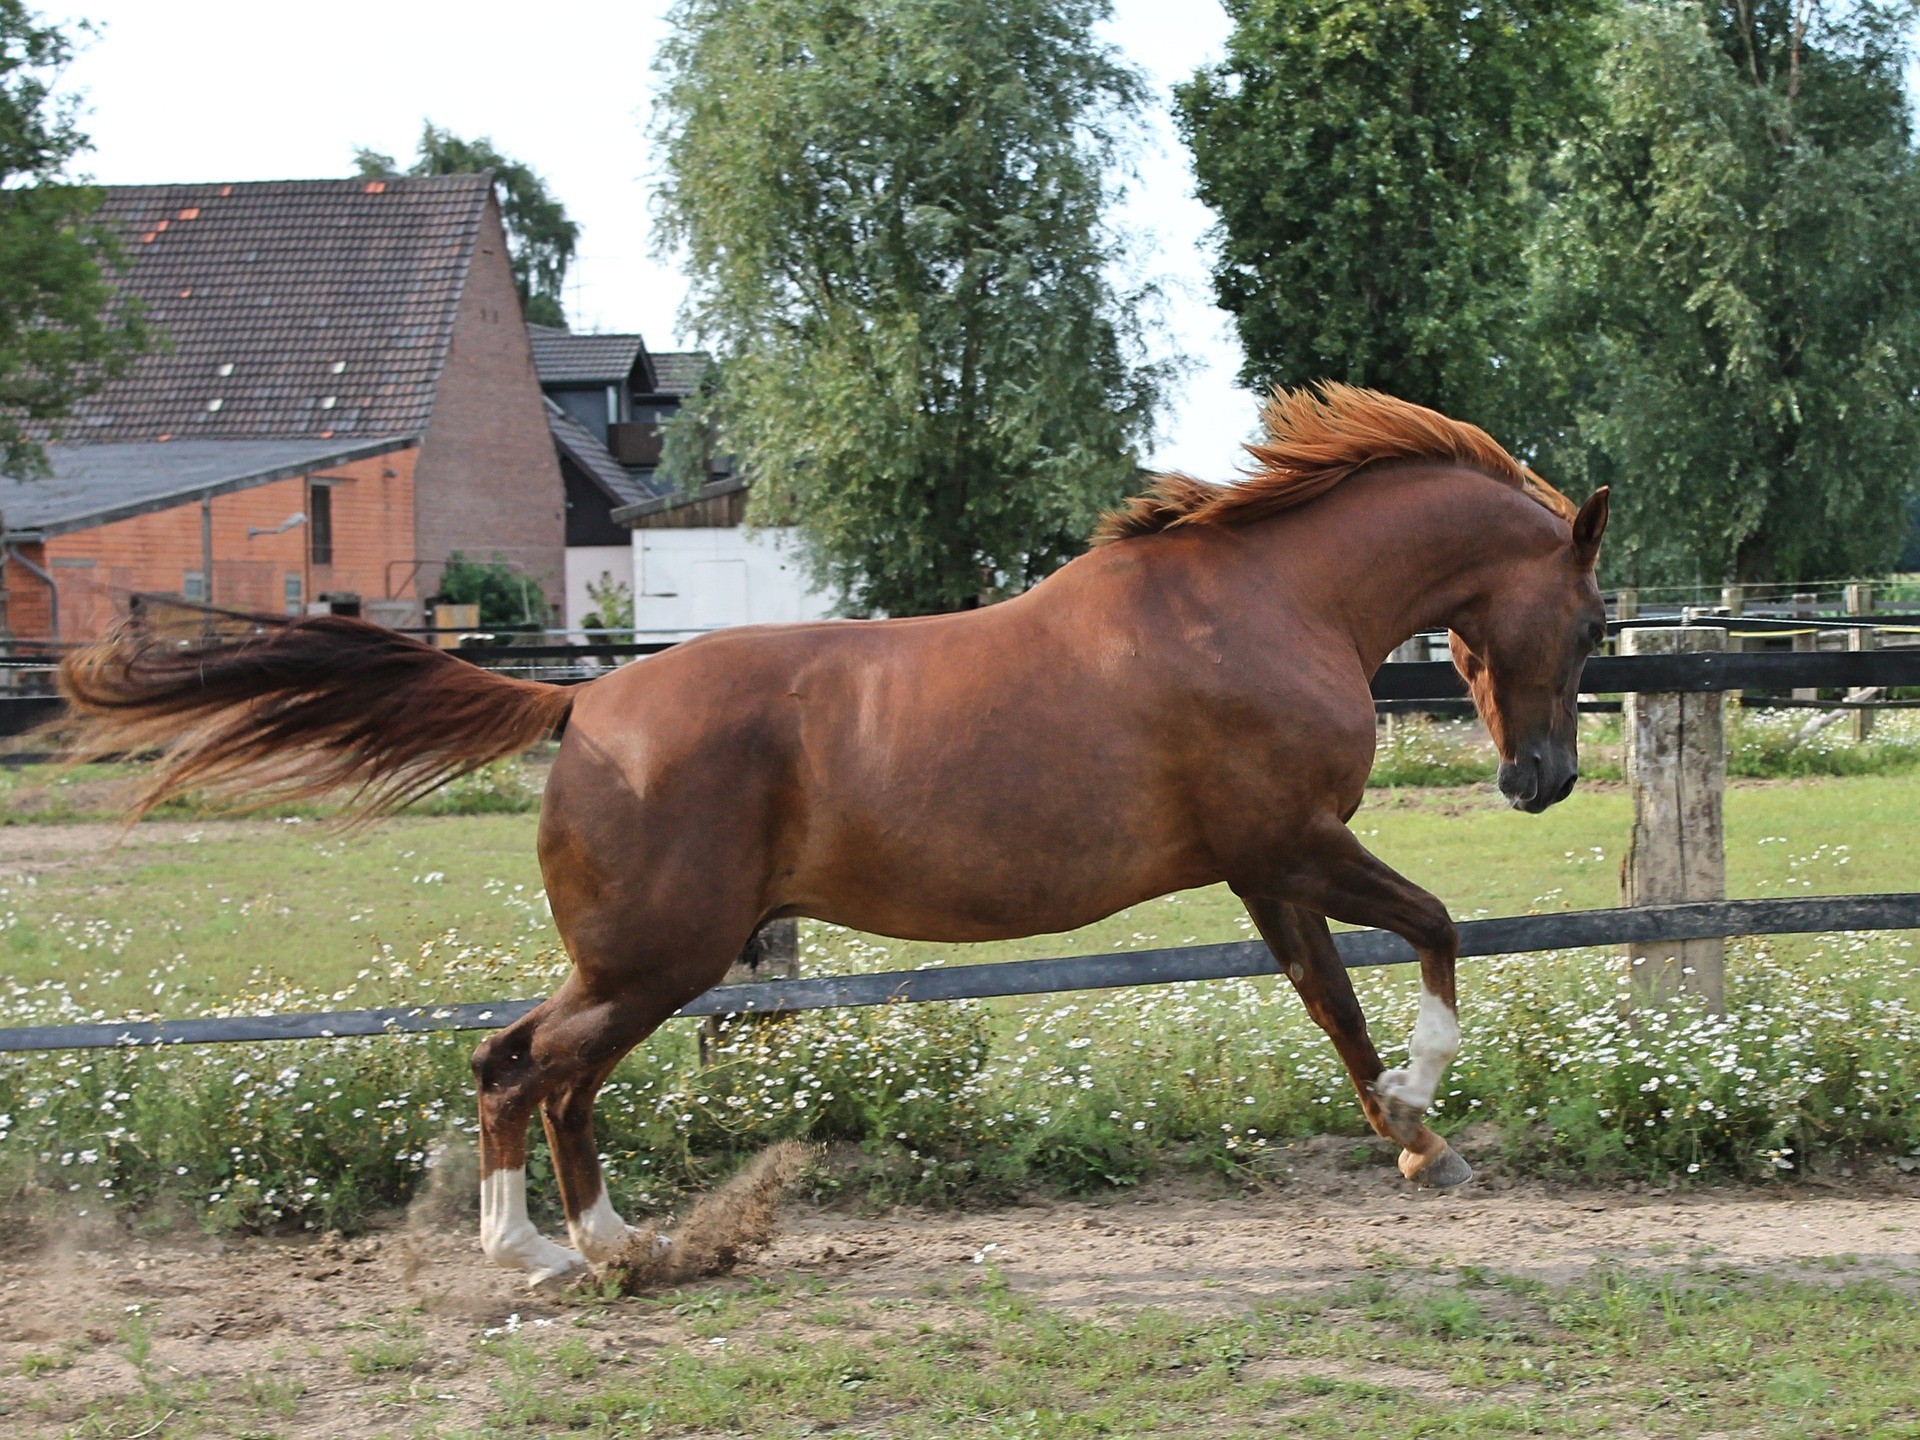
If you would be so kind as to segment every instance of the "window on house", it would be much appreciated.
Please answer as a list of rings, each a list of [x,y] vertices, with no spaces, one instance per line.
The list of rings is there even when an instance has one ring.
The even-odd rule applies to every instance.
[[[198,570],[191,570],[183,572],[182,595],[187,601],[195,603],[206,603],[207,597],[204,573]]]
[[[331,487],[316,484],[310,486],[308,513],[308,531],[310,539],[310,560],[315,565],[331,565],[333,561],[333,542],[331,504]]]
[[[303,576],[297,572],[286,572],[284,579],[284,609],[286,614],[296,616],[303,613]]]

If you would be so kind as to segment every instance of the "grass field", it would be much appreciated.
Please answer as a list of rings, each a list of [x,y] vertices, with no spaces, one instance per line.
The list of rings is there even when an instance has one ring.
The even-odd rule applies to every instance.
[[[709,1340],[632,1365],[604,1365],[585,1344],[499,1345],[500,1428],[799,1436],[842,1427],[906,1440],[960,1435],[1025,1440],[1099,1436],[1318,1436],[1379,1440],[1422,1434],[1694,1437],[1753,1426],[1777,1440],[1856,1434],[1890,1439],[1920,1435],[1920,1356],[1912,1326],[1912,1299],[1884,1286],[1681,1282],[1614,1276],[1558,1291],[1483,1274],[1439,1287],[1389,1273],[1320,1301],[1263,1308],[1251,1318],[1193,1320],[1153,1311],[1088,1318],[1067,1316],[1007,1292],[989,1273],[972,1293],[897,1304],[889,1314],[781,1292],[694,1309],[688,1328]]]
[[[106,829],[38,826],[0,829],[0,980],[28,986],[51,978],[88,986],[94,1004],[156,1010],[211,1001],[279,979],[330,994],[375,965],[357,994],[372,1001],[492,997],[409,992],[388,963],[451,931],[470,947],[528,955],[558,943],[541,901],[531,813],[393,819],[364,834],[341,836],[310,820],[151,822],[116,851]],[[1517,815],[1487,788],[1372,790],[1353,827],[1380,857],[1446,900],[1457,918],[1615,905],[1630,806],[1622,787],[1600,782],[1539,817]],[[1727,796],[1729,894],[1738,896],[1902,890],[1914,886],[1920,775],[1740,783]],[[987,961],[1238,938],[1247,933],[1244,911],[1218,886],[1137,906],[1077,933],[981,946],[930,946],[812,930],[812,968],[907,966],[941,960]]]
[[[694,1059],[691,1023],[671,1023],[616,1071],[599,1105],[600,1138],[630,1205],[655,1210],[752,1148],[783,1137],[851,1142],[862,1157],[833,1182],[883,1198],[1006,1198],[1029,1188],[1127,1186],[1162,1167],[1251,1170],[1290,1137],[1359,1129],[1359,1114],[1331,1052],[1283,982],[1252,980],[1074,996],[832,1013],[738,1031],[711,1067]],[[280,1011],[546,994],[564,969],[537,886],[528,814],[400,819],[348,838],[301,820],[144,824],[115,852],[104,827],[0,827],[0,979],[17,1024],[143,1014]],[[1872,1153],[1877,1164],[1920,1154],[1920,971],[1906,936],[1751,941],[1735,948],[1726,1018],[1685,1010],[1648,1024],[1623,1015],[1619,956],[1595,953],[1471,962],[1462,973],[1464,1049],[1436,1106],[1443,1130],[1491,1120],[1523,1167],[1551,1174],[1749,1176]],[[352,1223],[410,1193],[439,1140],[472,1127],[466,1036],[216,1047],[162,1055],[56,1056],[0,1061],[0,1165],[18,1184],[141,1201],[181,1192],[219,1224]],[[1485,790],[1375,790],[1353,824],[1382,856],[1440,894],[1461,917],[1614,904],[1627,797],[1602,784],[1538,818],[1515,815]],[[1730,889],[1735,896],[1908,889],[1919,776],[1741,784],[1727,797]],[[967,948],[901,944],[809,925],[805,968],[820,973],[1204,942],[1250,933],[1232,896],[1215,888],[1143,904],[1074,934]],[[1357,981],[1382,1055],[1395,1064],[1412,1021],[1413,977],[1373,970]]]

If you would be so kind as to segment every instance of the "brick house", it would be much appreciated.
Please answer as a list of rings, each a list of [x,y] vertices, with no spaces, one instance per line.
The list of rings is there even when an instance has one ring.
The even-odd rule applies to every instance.
[[[679,514],[684,495],[659,475],[663,425],[699,387],[710,359],[702,352],[650,352],[639,334],[580,334],[529,325],[535,366],[547,401],[549,421],[565,484],[567,512],[567,626],[574,629],[594,607],[586,587],[604,575],[632,583],[638,610],[646,588],[638,582],[642,542],[618,517],[650,506]],[[730,460],[716,455],[709,464],[708,486],[733,485]],[[745,510],[735,500],[733,524],[737,526]]]
[[[605,575],[631,584],[636,632],[649,640],[680,640],[724,625],[817,618],[831,611],[830,600],[810,590],[790,533],[776,527],[750,530],[745,527],[748,482],[723,453],[709,457],[705,482],[695,491],[680,490],[660,476],[661,426],[699,389],[710,360],[703,352],[650,352],[638,334],[579,334],[530,326],[533,351],[567,492],[567,625],[574,629],[594,607],[585,586]]]
[[[322,604],[398,624],[414,623],[449,554],[502,558],[535,580],[555,610],[564,598],[565,489],[506,253],[505,237],[490,178],[481,176],[106,188],[102,217],[122,234],[129,263],[120,281],[168,341],[85,403],[48,448],[51,478],[0,479],[12,628],[18,636],[51,635],[70,641],[95,635],[138,592],[174,594],[227,606],[295,613]]]

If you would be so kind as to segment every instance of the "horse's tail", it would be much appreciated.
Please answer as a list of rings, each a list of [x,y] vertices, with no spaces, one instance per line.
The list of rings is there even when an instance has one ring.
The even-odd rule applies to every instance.
[[[190,789],[238,809],[347,789],[347,814],[364,818],[391,810],[490,761],[515,754],[556,731],[573,699],[567,688],[509,677],[469,664],[411,637],[360,620],[331,616],[296,618],[240,616],[248,633],[184,643],[151,635],[134,619],[62,662],[58,683],[72,715],[64,725],[76,759],[126,752],[158,752],[157,765],[131,810],[135,818],[171,796]]]

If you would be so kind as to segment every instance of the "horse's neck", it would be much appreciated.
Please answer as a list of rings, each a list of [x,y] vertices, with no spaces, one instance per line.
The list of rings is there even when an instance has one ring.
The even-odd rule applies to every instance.
[[[1371,670],[1410,637],[1425,630],[1457,628],[1454,619],[1494,594],[1517,558],[1538,548],[1553,523],[1545,510],[1513,487],[1450,467],[1406,465],[1357,475],[1291,515],[1292,523],[1274,526],[1274,540],[1298,556],[1318,557],[1308,568],[1319,589],[1318,606],[1352,634],[1363,661]]]

